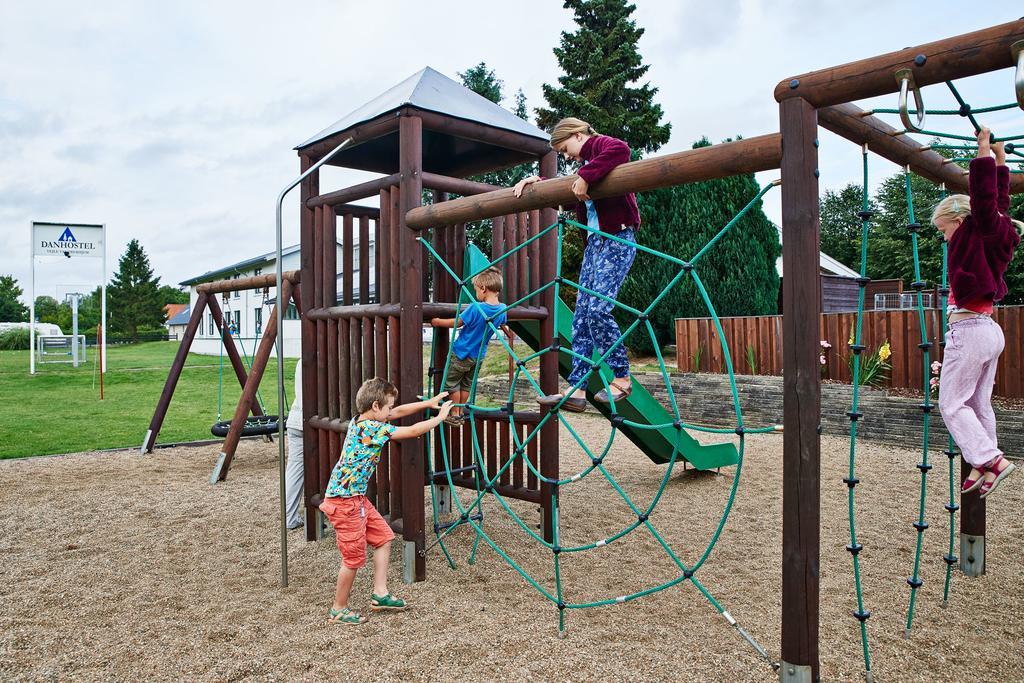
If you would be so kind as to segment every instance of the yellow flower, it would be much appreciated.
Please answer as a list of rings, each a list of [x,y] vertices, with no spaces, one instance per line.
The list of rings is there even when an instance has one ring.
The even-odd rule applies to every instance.
[[[879,359],[883,362],[887,361],[891,356],[891,350],[890,345],[887,340],[879,349]]]

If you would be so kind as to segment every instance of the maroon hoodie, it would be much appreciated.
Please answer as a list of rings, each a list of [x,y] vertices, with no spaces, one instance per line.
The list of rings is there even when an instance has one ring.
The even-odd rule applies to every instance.
[[[954,233],[948,244],[948,269],[950,286],[957,305],[970,308],[972,304],[998,302],[1007,294],[1007,286],[1003,276],[1021,239],[1007,215],[1009,207],[1009,170],[1004,164],[997,167],[994,158],[975,158],[970,164],[969,185],[971,212]]]
[[[623,140],[604,135],[596,135],[589,138],[582,146],[579,156],[586,162],[579,170],[577,174],[591,186],[600,181],[617,166],[630,161],[630,148]],[[601,231],[610,234],[616,234],[629,227],[639,227],[641,221],[634,193],[594,200]],[[587,225],[587,211],[585,202],[579,202],[576,206],[577,222]]]

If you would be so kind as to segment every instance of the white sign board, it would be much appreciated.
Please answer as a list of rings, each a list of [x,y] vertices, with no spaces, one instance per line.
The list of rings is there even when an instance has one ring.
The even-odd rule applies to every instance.
[[[85,225],[42,223],[33,223],[33,256],[63,255],[69,258],[82,257],[91,257],[102,258],[104,254],[104,228],[100,225]]]

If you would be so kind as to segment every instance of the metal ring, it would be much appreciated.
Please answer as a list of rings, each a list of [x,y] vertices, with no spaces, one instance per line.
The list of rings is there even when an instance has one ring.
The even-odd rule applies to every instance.
[[[899,101],[898,105],[900,118],[905,128],[910,131],[921,132],[924,124],[926,114],[920,90],[914,81],[912,72],[907,68],[896,72],[895,76],[900,85]],[[912,122],[908,108],[908,96],[911,89],[913,90],[917,121],[916,125]]]
[[[1024,109],[1024,40],[1015,42],[1011,46],[1011,53],[1014,57],[1016,62],[1015,83],[1015,91],[1017,103],[1021,109]]]

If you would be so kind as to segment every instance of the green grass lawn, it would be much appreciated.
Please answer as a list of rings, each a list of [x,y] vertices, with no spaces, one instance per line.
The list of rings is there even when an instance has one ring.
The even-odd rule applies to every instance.
[[[89,348],[89,363],[76,369],[64,364],[37,365],[37,375],[30,376],[28,351],[0,351],[0,459],[141,445],[178,346],[178,342],[153,342],[134,345],[108,347],[108,369],[104,382],[104,401],[99,400],[99,377],[94,371],[95,353]],[[213,438],[209,430],[217,417],[219,357],[189,354],[158,439],[162,443]],[[230,419],[241,393],[241,389],[225,356],[222,407],[223,419]],[[261,384],[261,391],[269,413],[276,413],[276,360],[273,356]],[[286,391],[291,401],[293,391],[294,359],[286,359]]]
[[[151,419],[179,343],[175,342],[155,342],[109,347],[104,401],[99,400],[99,379],[94,370],[95,351],[89,348],[89,362],[76,369],[66,364],[37,364],[37,375],[30,376],[28,351],[0,351],[0,459],[101,449],[140,446]],[[164,443],[214,438],[209,431],[217,416],[220,357],[189,354],[157,441]],[[225,356],[221,420],[230,419],[242,391]],[[260,387],[268,413],[276,413],[276,359],[273,355]],[[508,358],[501,348],[492,344],[481,369],[481,376],[506,374]],[[295,359],[286,359],[286,393],[290,402],[293,398]],[[516,352],[526,356],[529,352],[521,341],[516,343]],[[424,369],[429,366],[429,347],[424,347]]]

